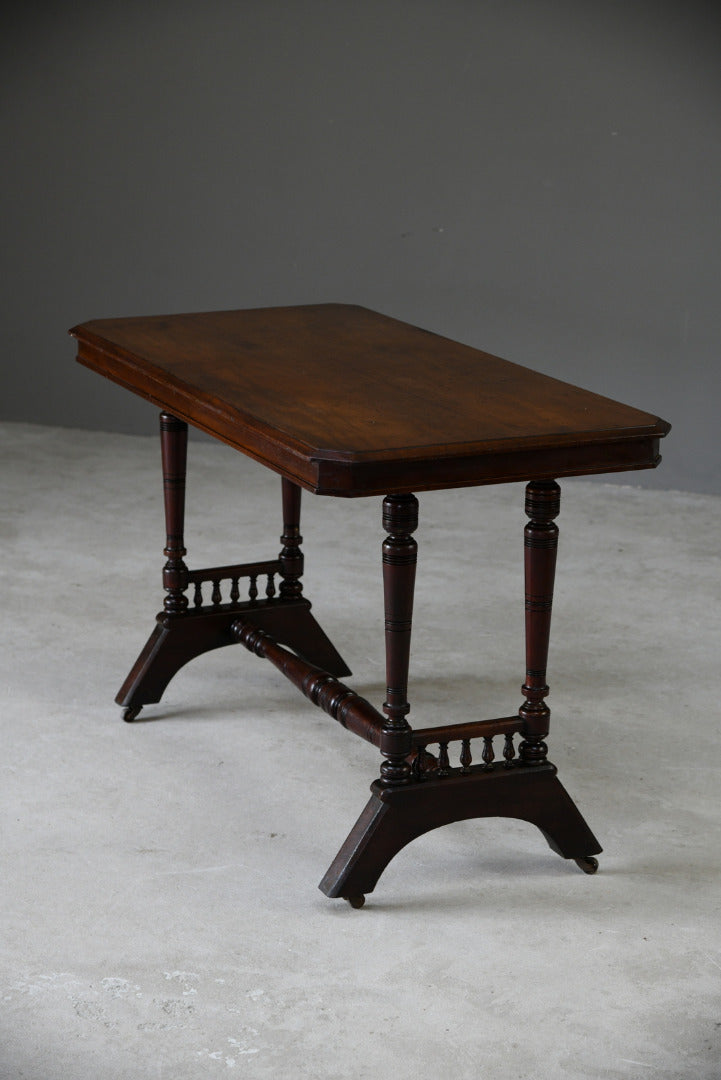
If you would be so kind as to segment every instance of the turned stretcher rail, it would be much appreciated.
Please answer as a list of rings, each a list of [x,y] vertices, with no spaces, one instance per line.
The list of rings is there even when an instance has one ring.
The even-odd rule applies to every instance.
[[[289,650],[281,646],[268,634],[251,623],[238,618],[233,624],[231,630],[233,636],[251,652],[267,659],[312,702],[350,731],[380,748],[385,719],[368,701],[322,669],[304,660]]]

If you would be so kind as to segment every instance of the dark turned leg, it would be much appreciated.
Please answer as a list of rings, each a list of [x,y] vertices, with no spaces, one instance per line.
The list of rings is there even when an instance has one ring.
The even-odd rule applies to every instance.
[[[526,678],[522,691],[526,699],[519,711],[524,739],[519,748],[521,761],[525,765],[537,765],[545,762],[547,755],[546,739],[549,730],[550,710],[544,700],[548,693],[546,677],[558,537],[558,529],[554,521],[560,510],[560,486],[554,481],[535,481],[526,486],[525,510],[530,520],[524,531],[526,669]]]
[[[301,579],[304,567],[304,558],[300,547],[303,539],[300,533],[301,487],[282,477],[283,533],[280,540],[283,546],[279,556],[282,580],[280,587],[280,597],[287,599],[299,599],[302,594],[302,584]]]
[[[519,709],[523,738],[519,748],[520,763],[525,766],[537,767],[547,762],[547,746],[545,742],[549,732],[550,710],[545,700],[549,690],[546,679],[558,539],[558,529],[554,520],[560,512],[561,487],[554,481],[533,481],[526,486],[525,510],[529,519],[524,532],[526,676],[522,691],[526,699]],[[595,873],[599,862],[592,856],[601,850],[598,843],[560,782],[556,779],[554,797],[564,803],[560,812],[551,816],[554,826],[552,837],[545,829],[551,847],[566,857],[572,857],[585,873]],[[577,837],[585,835],[584,854],[570,855],[566,853],[578,843]]]
[[[386,759],[381,766],[381,785],[394,786],[408,784],[411,779],[411,768],[408,758],[411,751],[411,729],[406,718],[410,708],[407,697],[414,590],[417,558],[417,544],[412,535],[418,524],[418,501],[413,494],[387,496],[383,503],[383,525],[388,535],[382,546],[385,622],[386,675],[387,689],[383,710],[387,718],[383,731],[381,750]]]
[[[381,734],[380,748],[384,759],[377,788],[388,792],[407,788],[413,781],[410,759],[412,730],[406,718],[410,708],[407,695],[414,589],[417,558],[417,544],[412,535],[418,524],[418,501],[413,494],[387,496],[383,503],[383,525],[388,535],[382,546],[385,623],[386,677],[386,699],[382,709],[386,717]],[[364,904],[366,877],[355,877],[364,887],[355,887],[349,872],[349,864],[363,863],[376,852],[378,817],[374,805],[367,807],[319,886],[329,896],[343,896],[355,908]],[[390,830],[393,835],[395,830],[392,822]]]
[[[160,415],[160,435],[166,538],[164,553],[166,561],[163,571],[163,585],[167,595],[164,600],[164,610],[167,615],[178,615],[187,611],[188,601],[185,592],[188,586],[188,569],[183,558],[186,553],[184,542],[185,491],[186,485],[188,428],[185,422],[163,411]],[[142,709],[142,703],[127,703],[122,717],[129,722],[135,719]],[[153,638],[152,636],[142,655],[146,655]]]
[[[188,608],[188,600],[184,593],[188,586],[188,569],[182,557],[187,553],[184,544],[184,526],[188,428],[185,422],[163,412],[160,417],[160,434],[166,532],[166,544],[163,552],[167,560],[163,570],[163,584],[167,595],[164,601],[164,609],[169,614],[180,614]]]
[[[352,673],[309,611],[311,605],[303,596],[302,576],[304,569],[304,557],[301,547],[303,540],[300,530],[302,488],[283,476],[282,491],[283,534],[280,539],[283,546],[278,557],[281,579],[279,595],[281,601],[295,602],[297,606],[286,609],[289,614],[276,633],[279,641],[290,646],[294,651],[316,666],[325,670],[335,677],[347,677]]]

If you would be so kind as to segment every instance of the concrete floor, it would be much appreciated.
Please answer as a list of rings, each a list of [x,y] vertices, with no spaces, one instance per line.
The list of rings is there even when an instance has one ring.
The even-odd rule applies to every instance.
[[[148,439],[17,425],[0,426],[2,579],[2,934],[0,938],[0,1077],[65,1080],[226,1077],[540,1080],[644,1077],[703,1080],[721,1077],[720,769],[718,693],[721,499],[585,481],[565,483],[551,660],[552,760],[605,849],[595,878],[553,855],[535,828],[497,819],[449,826],[414,842],[395,859],[361,912],[322,896],[316,885],[364,804],[378,765],[377,753],[314,710],[270,665],[239,650],[220,650],[184,668],[143,724],[124,725],[112,698],[149,632],[159,603],[163,532],[156,443]],[[521,487],[513,486],[421,496],[420,556],[411,680],[412,717],[418,725],[505,714],[519,703],[522,674]],[[355,672],[351,684],[380,706],[383,690],[380,503],[306,497],[304,507],[306,585],[315,613]],[[279,486],[266,471],[218,444],[191,443],[187,540],[191,566],[274,556],[279,548]]]

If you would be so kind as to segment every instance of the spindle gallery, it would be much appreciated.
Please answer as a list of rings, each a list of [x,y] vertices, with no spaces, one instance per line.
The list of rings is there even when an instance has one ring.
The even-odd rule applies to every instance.
[[[558,537],[561,477],[654,468],[660,461],[659,443],[670,427],[657,417],[359,307],[332,305],[98,320],[74,327],[79,361],[159,407],[166,532],[163,573],[164,603],[151,635],[116,697],[128,722],[159,700],[181,666],[211,649],[237,644],[274,665],[311,703],[375,748],[380,757],[369,800],[320,884],[323,893],[360,908],[396,852],[422,834],[458,820],[497,816],[522,819],[538,827],[553,851],[592,875],[601,848],[548,758],[549,717],[547,667]],[[526,481],[525,526],[518,539],[525,566],[525,679],[508,717],[413,727],[408,682],[418,544],[422,531],[417,492]],[[384,591],[386,694],[380,710],[341,681],[351,672],[317,622],[303,590],[304,562],[300,521],[302,489],[326,497],[382,499],[381,571]],[[189,570],[184,538],[185,487],[188,423],[257,460],[280,478],[283,526],[279,556],[255,562]]]

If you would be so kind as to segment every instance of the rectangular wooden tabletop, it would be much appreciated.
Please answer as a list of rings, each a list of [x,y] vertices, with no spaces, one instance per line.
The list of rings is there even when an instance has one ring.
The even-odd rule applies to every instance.
[[[659,464],[659,441],[671,426],[655,416],[355,305],[323,305],[97,320],[73,327],[80,362],[313,491],[323,494],[357,496],[647,468]]]

